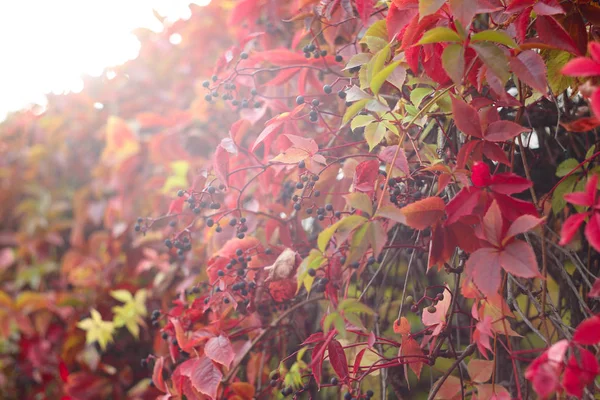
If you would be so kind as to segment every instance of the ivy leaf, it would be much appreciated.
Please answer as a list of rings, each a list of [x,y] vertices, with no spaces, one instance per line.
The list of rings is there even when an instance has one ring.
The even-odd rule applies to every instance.
[[[457,128],[465,134],[471,136],[482,138],[482,133],[479,115],[474,107],[459,99],[452,96],[451,95],[452,111]]]
[[[374,0],[357,0],[356,2],[356,6],[358,14],[364,26],[368,25],[367,24],[371,14],[374,8]]]
[[[499,142],[508,141],[523,133],[528,132],[530,129],[522,126],[518,124],[511,121],[502,120],[500,121],[496,121],[491,123],[486,130],[484,137],[485,140],[495,142]]]
[[[437,400],[452,400],[456,399],[456,396],[460,394],[462,385],[461,381],[458,377],[452,376],[448,376],[440,388],[434,399]],[[438,382],[444,378],[439,378],[434,385],[434,387],[438,385]]]
[[[576,168],[579,166],[579,162],[574,158],[569,158],[560,163],[557,168],[556,172],[556,176],[559,177],[563,177],[570,173]]]
[[[546,66],[541,56],[533,50],[525,50],[516,56],[510,58],[510,67],[514,74],[522,81],[541,93],[546,93],[548,87]]]
[[[344,382],[348,380],[349,376],[348,362],[346,356],[344,349],[339,341],[335,339],[332,339],[328,346],[328,349],[330,362],[333,368],[340,379],[340,380]]]
[[[444,42],[460,42],[461,40],[457,32],[449,28],[445,27],[436,27],[424,33],[420,41],[417,43],[418,45],[429,44]]]
[[[444,214],[445,206],[444,202],[440,197],[432,196],[412,203],[400,209],[403,215],[404,215],[406,220],[405,224],[415,229],[423,230],[433,225],[439,221]]]
[[[91,318],[87,318],[77,323],[77,327],[86,331],[86,343],[91,344],[91,343],[98,342],[102,350],[105,350],[108,343],[113,341],[113,335],[115,327],[112,321],[103,321],[100,313],[96,309],[91,309]]]
[[[442,65],[447,74],[448,74],[454,83],[459,84],[462,82],[465,68],[464,53],[464,47],[460,44],[449,44],[444,50],[442,54]]]
[[[468,28],[470,25],[477,11],[478,5],[478,0],[450,0],[449,2],[450,8],[455,19],[457,19],[464,28]]]
[[[164,379],[163,375],[164,361],[164,357],[158,357],[155,363],[153,370],[152,379],[154,384],[156,388],[163,392],[167,392],[167,388]]]
[[[317,240],[319,249],[324,252],[328,244],[332,237],[336,232],[341,233],[343,237],[347,237],[350,232],[362,224],[367,221],[367,218],[357,215],[349,215],[322,231],[319,235]]]
[[[347,204],[351,207],[364,212],[368,214],[369,216],[373,215],[373,207],[372,202],[369,196],[364,193],[358,192],[354,192],[343,196],[346,200]]]
[[[494,367],[494,362],[490,360],[471,359],[467,365],[467,370],[472,381],[479,383],[485,383],[491,378]]]
[[[362,110],[369,101],[369,99],[362,99],[357,101],[348,107],[344,115],[342,120],[342,124],[344,125],[357,114]]]
[[[202,357],[193,358],[182,363],[178,368],[182,375],[188,377],[194,389],[207,396],[213,399],[217,398],[218,389],[222,379],[223,375],[221,371],[209,357],[205,356],[200,356]]]
[[[600,343],[600,316],[593,316],[581,322],[574,332],[573,337],[573,342],[583,345],[595,345]]]
[[[577,46],[569,34],[553,17],[549,16],[539,15],[536,19],[535,27],[540,39],[543,43],[559,49],[564,50],[577,55],[582,55]]]
[[[429,15],[433,14],[439,10],[445,2],[445,0],[419,0],[419,19],[421,20],[425,17]]]
[[[375,95],[377,95],[382,85],[399,65],[401,61],[395,61],[384,68],[380,71],[374,75],[370,83],[371,89]]]
[[[221,183],[228,187],[229,161],[229,153],[223,146],[219,144],[215,152],[214,156],[213,167],[215,174]]]
[[[476,42],[487,41],[502,44],[508,47],[512,48],[516,48],[517,46],[516,42],[505,32],[500,30],[485,30],[471,35],[471,42]]]
[[[494,44],[489,42],[478,42],[469,44],[476,52],[481,60],[503,83],[507,81],[509,77],[508,66],[508,61],[504,51]]]
[[[135,338],[139,338],[139,326],[144,324],[144,318],[147,314],[147,310],[145,304],[147,296],[147,292],[145,289],[141,289],[136,292],[135,296],[132,296],[130,292],[125,290],[119,290],[110,292],[112,297],[124,303],[122,306],[116,306],[111,309],[115,315],[113,321],[116,328],[125,326],[128,330]]]
[[[204,348],[204,351],[207,357],[216,362],[223,365],[228,368],[229,368],[235,356],[235,353],[229,339],[223,335],[219,335],[208,340]]]
[[[384,139],[386,130],[384,123],[374,123],[366,126],[364,133],[365,139],[369,147],[369,151],[371,151]]]
[[[423,362],[422,357],[424,356],[423,352],[416,340],[410,337],[407,337],[402,340],[401,346],[399,350],[399,357],[404,357],[403,362],[405,362],[405,372],[407,364],[419,379],[422,370]]]

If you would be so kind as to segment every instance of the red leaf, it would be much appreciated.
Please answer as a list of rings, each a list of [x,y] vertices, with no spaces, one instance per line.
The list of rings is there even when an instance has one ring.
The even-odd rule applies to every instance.
[[[529,7],[533,6],[533,5],[538,0],[512,0],[508,5],[506,9],[506,12],[512,13],[516,13],[524,10]]]
[[[482,134],[479,116],[475,108],[461,100],[451,96],[452,110],[457,128],[467,135],[478,137],[478,138],[482,138]]]
[[[591,117],[586,117],[567,123],[560,123],[568,132],[587,132],[592,130],[600,126],[600,119],[593,116]]]
[[[153,369],[152,380],[156,388],[163,392],[167,392],[167,390],[163,377],[164,357],[159,357],[156,361]]]
[[[207,357],[218,363],[223,365],[229,368],[234,358],[235,354],[233,348],[229,339],[223,335],[219,335],[208,340],[204,348],[204,351]]]
[[[481,162],[477,162],[473,164],[472,169],[471,179],[473,183],[476,187],[487,187],[491,182],[491,175],[489,167],[486,163]]]
[[[315,343],[322,342],[325,338],[322,332],[312,333],[303,343],[302,341],[302,345],[306,345]]]
[[[563,386],[568,394],[576,397],[581,398],[583,394],[583,389],[588,385],[592,383],[599,372],[600,368],[596,356],[586,349],[580,348],[578,349],[579,357],[577,358],[574,353],[570,356],[567,367],[563,376]]]
[[[229,161],[229,153],[223,146],[219,144],[215,152],[214,157],[214,162],[213,166],[215,174],[220,181],[228,188]]]
[[[578,57],[571,60],[562,68],[561,73],[564,75],[578,77],[591,77],[600,75],[600,65],[594,61],[588,58],[584,57]]]
[[[486,240],[491,244],[496,247],[500,247],[502,241],[503,223],[503,219],[501,214],[500,209],[496,201],[493,201],[482,219],[482,223],[483,237],[479,235],[477,236]]]
[[[354,179],[354,190],[361,192],[370,192],[374,190],[375,185],[377,178],[379,174],[379,160],[368,160],[361,163],[357,165],[355,174]]]
[[[540,40],[547,45],[570,52],[574,54],[581,55],[581,54],[575,43],[567,31],[551,16],[538,15],[536,22],[536,27]]]
[[[415,229],[422,230],[434,225],[444,215],[445,205],[441,198],[433,196],[417,201],[406,206],[401,209],[402,212],[406,218],[405,224]]]
[[[593,213],[588,222],[585,229],[585,236],[590,244],[595,250],[600,252],[600,214],[596,213]]]
[[[587,319],[580,323],[576,329],[573,335],[573,342],[583,345],[594,345],[600,343],[600,316],[594,316]]]
[[[402,317],[398,320],[394,321],[393,327],[393,331],[396,333],[403,335],[410,335],[411,331],[411,326],[409,321],[408,321],[406,317]]]
[[[565,12],[562,7],[558,4],[557,0],[538,0],[533,8],[537,15],[547,15],[564,14]]]
[[[530,129],[522,126],[516,123],[510,121],[506,121],[502,120],[491,123],[486,130],[484,137],[484,139],[488,141],[499,142],[507,141],[512,139],[522,133],[529,131]]]
[[[590,101],[591,99],[591,107],[594,115],[598,117],[600,117],[600,89],[598,89],[593,92]]]
[[[347,381],[349,375],[348,364],[344,349],[339,341],[334,339],[328,344],[328,349],[330,362],[332,366],[339,378],[343,381]]]
[[[183,198],[185,197],[177,197],[179,198],[175,199],[171,202],[167,213],[168,215],[179,214],[182,212],[185,199]]]
[[[482,149],[483,154],[490,160],[499,162],[508,166],[510,166],[510,162],[507,157],[506,154],[498,144],[486,141],[485,140]]]
[[[463,187],[450,201],[446,206],[446,213],[448,217],[446,221],[446,225],[452,224],[462,217],[467,215],[471,215],[479,200],[481,192],[480,190],[475,188]]]
[[[561,228],[561,239],[559,245],[563,246],[569,243],[572,239],[575,234],[588,215],[588,213],[580,213],[571,216],[564,221]]]
[[[359,16],[361,20],[365,26],[368,24],[368,21],[374,8],[373,0],[356,0],[356,6],[358,13]]]
[[[499,261],[504,270],[515,276],[526,278],[540,277],[536,258],[532,248],[525,242],[518,240],[506,246],[499,254]]]
[[[323,348],[325,343],[321,342],[316,344],[312,351],[311,366],[313,375],[318,386],[319,384],[320,386],[322,370],[322,366],[324,354]]]
[[[497,294],[501,284],[501,269],[499,253],[495,248],[482,248],[471,254],[465,265],[465,272],[467,277],[471,277],[478,288],[486,297],[491,297]]]
[[[547,73],[545,64],[541,56],[536,52],[532,50],[525,50],[515,57],[511,57],[510,62],[510,66],[512,70],[519,79],[541,93],[546,93],[548,84],[546,77]]]
[[[506,195],[518,193],[530,188],[532,186],[532,182],[518,175],[511,173],[503,173],[501,174],[497,174],[493,176],[489,185],[490,189],[495,192]]]
[[[423,364],[422,357],[424,354],[418,343],[415,339],[408,337],[402,341],[401,346],[399,352],[399,357],[406,357],[402,361],[408,365],[419,379]]]
[[[217,398],[218,389],[222,379],[223,375],[221,371],[212,360],[205,356],[194,358],[186,361],[180,365],[181,374],[188,377],[195,389],[213,399]]]
[[[284,120],[279,116],[268,121],[267,121],[265,129],[262,131],[253,144],[250,149],[251,152],[254,152],[258,145],[264,141],[269,138],[281,128],[283,124]]]
[[[390,41],[394,39],[408,24],[418,13],[418,8],[399,9],[394,2],[392,2],[387,15],[386,19],[386,23],[388,35]]]

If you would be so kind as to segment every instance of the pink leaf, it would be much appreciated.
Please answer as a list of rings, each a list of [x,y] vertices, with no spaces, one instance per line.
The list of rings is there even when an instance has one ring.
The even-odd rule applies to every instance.
[[[576,329],[573,335],[573,342],[583,345],[594,345],[600,343],[600,316],[594,316],[587,319],[580,323]]]
[[[562,247],[570,242],[577,231],[588,215],[588,213],[579,213],[571,216],[563,222],[561,229],[561,239],[559,243]]]
[[[582,397],[584,388],[593,382],[600,369],[596,356],[588,350],[581,348],[578,349],[579,356],[577,358],[574,353],[570,357],[563,378],[563,386],[568,394],[580,398]]]
[[[589,293],[588,292],[588,297],[595,298],[596,298],[600,297],[600,278],[596,278],[596,279]]]
[[[502,267],[508,272],[515,276],[526,278],[532,278],[540,276],[535,255],[532,248],[525,242],[517,240],[507,245],[499,255],[499,261]]]
[[[339,378],[343,381],[347,380],[349,376],[348,364],[344,349],[339,341],[332,339],[328,346],[328,349],[330,362],[332,366]]]
[[[361,163],[357,165],[355,174],[354,179],[354,187],[355,191],[366,192],[370,192],[374,190],[376,181],[379,174],[379,160],[368,160]]]
[[[268,121],[267,125],[255,141],[250,149],[250,151],[254,152],[258,145],[264,141],[269,138],[281,128],[283,124],[284,120],[276,117]]]
[[[499,247],[502,241],[503,221],[500,209],[497,202],[493,201],[485,214],[483,218],[482,225],[483,232],[485,240],[486,240],[494,246]]]
[[[356,6],[358,13],[359,16],[364,25],[366,26],[373,10],[374,8],[373,0],[356,0]]]
[[[495,142],[499,142],[511,140],[520,134],[531,130],[522,126],[514,122],[501,120],[491,123],[486,130],[484,137],[485,140]]]
[[[491,297],[497,294],[501,284],[501,269],[499,253],[496,249],[490,248],[481,248],[470,255],[465,265],[465,272],[467,277],[471,277],[479,290],[487,297]]]
[[[235,356],[233,348],[229,339],[223,335],[219,335],[208,340],[204,348],[204,351],[207,357],[218,363],[223,365],[229,368]]]
[[[443,291],[444,297],[441,301],[439,301],[435,307],[436,311],[434,313],[430,313],[427,309],[423,312],[422,321],[425,326],[431,326],[436,325],[436,326],[432,333],[432,336],[436,336],[439,335],[446,324],[446,316],[450,306],[452,297],[447,291]]]
[[[541,93],[546,93],[547,89],[547,81],[546,77],[547,73],[545,64],[541,56],[533,50],[525,50],[515,57],[510,58],[510,66],[512,70],[519,79]]]
[[[228,185],[229,163],[229,153],[223,146],[219,145],[216,150],[214,156],[214,161],[213,166],[215,174],[220,181],[227,187]]]
[[[462,24],[463,28],[467,28],[471,24],[472,20],[476,13],[477,9],[477,0],[450,0],[449,2],[452,13],[457,20]]]
[[[538,0],[511,0],[506,9],[506,12],[512,13],[516,13],[524,10],[529,7],[533,6],[533,4]]]
[[[187,376],[195,389],[213,399],[217,398],[218,389],[222,379],[223,375],[221,371],[212,360],[205,356],[191,359],[180,365],[182,375]]]
[[[596,89],[593,93],[590,100],[591,100],[591,104],[592,110],[594,114],[596,117],[600,117],[600,89]]]
[[[503,241],[505,242],[509,239],[519,234],[527,232],[543,223],[545,218],[538,218],[534,216],[530,215],[524,215],[517,218],[511,225],[505,235]]]
[[[482,134],[479,116],[475,108],[461,100],[452,96],[451,95],[452,110],[457,128],[467,135],[478,137],[478,138],[482,138]]]
[[[562,69],[561,72],[563,75],[579,77],[591,77],[600,75],[600,65],[594,61],[588,58],[583,57],[579,57],[569,61]]]
[[[497,174],[492,177],[489,187],[494,192],[506,195],[518,193],[530,188],[532,186],[532,182],[518,175],[511,173],[500,173],[502,174]]]
[[[410,175],[410,171],[408,162],[403,148],[398,151],[398,155],[395,161],[394,166],[402,171],[405,175]],[[397,149],[397,145],[390,146],[384,147],[381,151],[379,155],[380,160],[388,164],[391,164],[393,160],[393,157]]]

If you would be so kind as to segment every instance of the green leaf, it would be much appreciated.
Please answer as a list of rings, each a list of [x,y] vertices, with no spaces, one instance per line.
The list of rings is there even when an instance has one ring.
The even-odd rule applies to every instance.
[[[444,50],[442,54],[442,65],[444,69],[453,82],[457,84],[461,84],[463,79],[465,67],[464,54],[464,47],[460,44],[449,44]]]
[[[330,331],[332,324],[340,334],[345,334],[346,332],[344,320],[342,316],[337,312],[334,311],[325,317],[323,321],[323,329],[325,333]]]
[[[572,158],[568,158],[570,159],[565,160],[559,164],[556,171],[556,175],[557,177],[561,177],[565,176],[578,167],[579,163],[576,159]]]
[[[375,311],[363,303],[361,303],[358,299],[352,298],[348,298],[341,301],[338,306],[338,311],[345,313],[362,313],[370,315],[374,315]]]
[[[461,40],[457,32],[449,28],[445,27],[436,27],[424,33],[421,39],[417,44],[419,45],[435,43],[446,42],[460,42]]]
[[[383,84],[391,74],[398,66],[400,63],[400,61],[397,61],[390,64],[375,75],[373,77],[370,84],[371,89],[376,96],[380,89]]]
[[[116,290],[110,292],[111,297],[115,298],[115,299],[125,303],[129,302],[133,300],[133,297],[131,293],[127,290]]]
[[[387,24],[384,18],[383,20],[379,20],[369,26],[362,39],[359,43],[366,43],[366,38],[370,37],[374,37],[379,38],[387,42],[388,38]]]
[[[371,199],[367,194],[360,192],[354,192],[343,196],[346,200],[347,204],[351,207],[364,212],[369,215],[373,215],[373,207]]]
[[[508,80],[510,75],[508,69],[508,61],[504,51],[494,44],[487,42],[480,42],[478,43],[471,43],[471,46],[477,53],[482,62],[504,82]]]
[[[410,99],[414,106],[418,108],[425,97],[432,93],[434,89],[427,87],[425,88],[416,88],[411,91],[410,95]]]
[[[317,269],[324,263],[325,259],[321,253],[315,249],[312,249],[307,257],[303,259],[303,260],[298,269],[297,276],[298,288],[298,292],[304,284],[304,286],[309,293],[315,278],[309,275],[308,272],[311,269]]]
[[[369,100],[370,99],[363,99],[354,103],[348,107],[344,115],[342,120],[342,124],[344,125],[357,114],[363,109]]]
[[[594,145],[592,145],[587,151],[585,155],[585,159],[587,159],[589,158],[594,154],[596,146]],[[584,168],[587,168],[589,161],[587,163],[586,161],[583,165]]]
[[[372,56],[370,53],[358,53],[351,57],[343,70],[347,70],[352,68],[366,64],[371,60]]]
[[[519,46],[517,44],[506,32],[498,30],[485,30],[480,32],[476,33],[471,36],[471,42],[477,42],[486,41],[493,42],[505,45],[511,48],[515,48]]]
[[[573,192],[573,190],[578,178],[576,175],[571,175],[558,185],[554,191],[552,197],[551,206],[552,204],[552,210],[555,215],[559,214],[567,205],[567,203],[564,197],[565,194]]]
[[[400,209],[392,205],[386,205],[388,206],[383,206],[376,211],[375,217],[386,218],[399,223],[406,224],[406,218]]]
[[[383,139],[385,135],[386,130],[384,124],[380,123],[375,123],[369,125],[365,128],[364,135],[367,142],[369,146],[369,151],[372,151],[374,147],[378,145]]]
[[[370,86],[374,76],[375,76],[383,69],[386,62],[390,55],[390,47],[387,43],[386,46],[377,52],[373,58],[367,66],[367,80]]]
[[[329,242],[334,234],[339,231],[345,236],[347,237],[348,234],[357,227],[362,224],[368,220],[366,218],[358,215],[350,215],[346,217],[327,228],[320,233],[317,240],[319,250],[323,252],[325,251]]]
[[[359,115],[353,118],[350,126],[353,131],[357,129],[357,128],[364,127],[376,120],[375,119],[375,117],[371,115]]]
[[[548,82],[551,89],[554,95],[557,96],[569,87],[574,81],[574,79],[561,73],[562,69],[574,56],[568,52],[559,50],[542,50],[541,54],[546,63]]]

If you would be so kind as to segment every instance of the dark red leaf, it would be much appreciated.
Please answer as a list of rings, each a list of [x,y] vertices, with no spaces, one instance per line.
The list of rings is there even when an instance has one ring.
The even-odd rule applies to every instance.
[[[536,52],[532,50],[525,50],[515,57],[511,57],[510,62],[510,66],[512,70],[519,79],[541,93],[546,93],[548,85],[546,77],[547,73],[545,64],[541,56]]]
[[[483,145],[482,150],[483,154],[490,160],[499,162],[508,166],[510,165],[510,162],[506,155],[506,154],[498,144],[486,141],[485,141]]]
[[[522,133],[529,131],[530,129],[522,126],[516,123],[510,121],[501,120],[492,123],[488,126],[484,135],[484,139],[488,141],[499,142],[507,141],[512,139]]]
[[[464,187],[454,196],[446,206],[446,211],[447,217],[446,224],[452,224],[462,217],[471,214],[478,202],[481,192],[479,189],[475,188]]]
[[[513,13],[521,12],[522,11],[536,3],[537,0],[512,0],[508,5],[506,9],[506,12]]]
[[[535,25],[540,39],[543,43],[559,49],[567,51],[577,55],[582,55],[577,46],[569,34],[553,17],[549,16],[539,15],[536,20],[536,24]]]
[[[321,342],[316,344],[312,351],[311,366],[313,375],[318,385],[320,384],[321,380],[322,370],[322,366],[324,354],[323,348],[325,343]]]
[[[347,359],[343,347],[340,342],[335,339],[332,339],[328,346],[328,350],[330,362],[332,366],[339,378],[343,381],[347,381],[349,376],[349,372]]]
[[[301,343],[304,345],[311,344],[315,343],[322,342],[325,338],[322,332],[312,333],[304,342]]]
[[[475,108],[461,100],[451,96],[452,106],[452,110],[457,128],[467,135],[482,138],[482,133],[479,116]]]
[[[593,130],[599,126],[600,126],[600,119],[593,116],[591,117],[586,117],[567,123],[560,123],[568,132],[587,132]]]
[[[549,15],[564,14],[565,11],[563,9],[556,0],[538,0],[533,8],[537,15]]]

